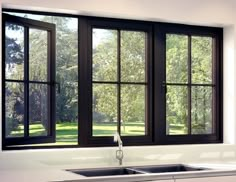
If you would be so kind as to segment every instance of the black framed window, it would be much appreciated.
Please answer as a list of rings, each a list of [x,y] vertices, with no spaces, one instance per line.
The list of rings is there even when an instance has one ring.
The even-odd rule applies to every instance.
[[[42,22],[46,22],[50,24],[54,24],[55,30],[54,34],[55,38],[55,43],[54,47],[55,51],[55,56],[54,63],[49,65],[55,75],[55,79],[53,83],[56,88],[55,99],[52,103],[49,99],[46,100],[55,106],[54,122],[53,131],[55,133],[54,140],[48,141],[47,143],[38,145],[40,141],[35,139],[35,136],[40,136],[47,126],[41,120],[39,109],[41,104],[41,99],[40,92],[28,92],[28,98],[34,98],[28,106],[35,112],[31,112],[34,116],[29,123],[29,125],[31,136],[34,136],[34,143],[24,143],[23,147],[21,143],[17,142],[17,145],[3,145],[3,149],[26,148],[38,148],[71,147],[78,146],[78,129],[79,125],[78,120],[78,18],[70,15],[66,15],[28,11],[14,10],[7,10],[3,9],[4,13],[10,15],[20,18],[27,18],[28,21]],[[48,74],[46,70],[50,70],[45,66],[45,61],[44,57],[46,56],[45,49],[41,48],[46,46],[45,41],[45,36],[39,31],[29,31],[29,37],[33,38],[32,44],[28,52],[30,56],[29,74],[33,80],[41,80],[42,76],[44,79]],[[16,117],[14,124],[3,119],[4,123],[8,124],[9,128],[14,128],[14,133],[22,133],[22,119]],[[21,69],[20,64],[17,59],[12,59],[11,64],[15,75],[19,74]],[[24,40],[23,37],[20,39],[14,38],[11,45],[21,46]],[[23,110],[22,107],[15,107],[13,102],[11,110]],[[24,95],[24,90],[18,90],[18,95]],[[12,48],[8,49],[9,54],[13,54],[11,52]],[[2,61],[3,67],[5,67],[5,60]],[[45,113],[48,108],[44,107]],[[16,38],[20,36],[15,33]],[[9,68],[4,71],[9,72]],[[21,106],[23,102],[20,100]],[[2,37],[6,35],[4,33]],[[5,39],[9,40],[8,37]]]
[[[158,139],[162,144],[195,143],[199,143],[222,142],[222,105],[220,104],[222,101],[222,81],[220,80],[222,77],[222,29],[203,27],[179,25],[169,25],[163,24],[156,28],[156,32],[158,39],[156,50],[162,54],[156,56],[156,58],[160,60],[156,66],[156,68],[160,66],[160,69],[163,73],[158,81],[162,88],[159,89],[160,93],[157,98],[162,97],[163,108],[160,109],[164,112],[155,115],[157,119],[160,123]]]
[[[54,105],[55,99],[54,87],[55,73],[55,25],[47,23],[14,16],[3,13],[3,57],[5,61],[4,63],[3,80],[4,78],[3,86],[4,90],[3,103],[4,103],[3,110],[4,110],[3,115],[4,119],[3,126],[3,145],[19,145],[37,143],[50,143],[55,141],[55,109]],[[45,127],[40,128],[36,136],[32,131],[33,129],[31,123],[36,121]],[[37,58],[37,62],[33,62],[35,54],[32,50],[33,46],[41,50],[42,54]],[[31,36],[33,32],[37,32],[41,37],[39,40],[38,37]]]
[[[109,20],[98,20],[90,19],[87,21],[88,33],[87,45],[88,49],[88,62],[80,62],[82,67],[85,63],[87,67],[87,77],[85,78],[89,88],[88,109],[83,112],[81,111],[80,115],[85,115],[87,124],[84,123],[86,132],[80,134],[84,139],[84,145],[115,145],[112,138],[115,132],[119,132],[124,141],[125,145],[134,145],[138,143],[152,143],[152,95],[151,86],[152,70],[151,66],[152,52],[152,26],[142,23],[125,22],[119,21],[114,22]]]
[[[3,10],[8,13],[27,18],[22,18],[3,14],[2,44],[3,52],[3,104],[3,149],[72,147],[109,146],[117,145],[113,142],[113,136],[116,131],[120,134],[124,145],[155,145],[178,144],[219,143],[223,141],[223,63],[222,59],[223,37],[223,29],[219,28],[152,22],[81,16],[17,10]]]

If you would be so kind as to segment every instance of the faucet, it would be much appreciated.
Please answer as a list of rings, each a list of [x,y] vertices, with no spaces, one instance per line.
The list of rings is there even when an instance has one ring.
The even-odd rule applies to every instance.
[[[122,165],[122,161],[124,156],[123,155],[123,143],[118,132],[117,131],[114,135],[114,142],[118,142],[118,147],[119,147],[117,151],[116,149],[116,158],[119,162],[119,165]]]

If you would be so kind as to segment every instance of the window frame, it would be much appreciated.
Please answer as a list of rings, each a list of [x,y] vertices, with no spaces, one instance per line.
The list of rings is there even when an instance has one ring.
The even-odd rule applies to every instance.
[[[56,25],[40,21],[28,19],[3,13],[2,14],[2,59],[5,60],[5,23],[12,23],[24,27],[24,60],[24,72],[23,70],[24,79],[20,80],[16,79],[7,79],[5,75],[5,61],[2,61],[2,97],[2,108],[3,112],[2,117],[2,142],[3,148],[6,146],[19,145],[48,143],[55,142],[55,80],[55,26]],[[23,84],[24,90],[24,116],[26,119],[24,117],[24,136],[20,137],[6,137],[5,126],[6,128],[6,122],[5,115],[6,117],[5,106],[5,87],[6,83],[19,83]],[[46,85],[47,87],[47,105],[49,110],[47,114],[48,126],[47,136],[30,136],[29,133],[29,84]],[[47,66],[47,81],[42,81],[30,80],[29,77],[29,29],[35,29],[40,30],[47,31]]]
[[[153,74],[152,65],[152,29],[152,25],[147,22],[141,22],[126,20],[120,20],[114,19],[89,17],[82,20],[84,18],[78,18],[86,24],[86,36],[81,34],[80,37],[82,38],[81,43],[87,47],[86,55],[81,55],[80,60],[80,67],[87,68],[85,72],[86,76],[79,74],[81,75],[80,80],[81,85],[86,83],[86,91],[88,95],[87,101],[84,100],[85,98],[82,93],[79,94],[80,101],[84,101],[88,107],[86,108],[81,108],[80,111],[79,116],[85,120],[80,120],[81,127],[83,127],[80,132],[80,137],[84,139],[80,141],[80,145],[85,146],[93,147],[98,146],[112,146],[116,145],[113,140],[113,137],[109,136],[92,136],[92,87],[93,83],[92,78],[92,29],[95,28],[107,29],[116,30],[141,31],[146,32],[146,74],[146,104],[146,123],[147,135],[141,136],[122,136],[123,144],[126,145],[148,145],[153,144],[153,138],[152,134],[153,132],[152,128],[153,124],[153,118],[152,110],[153,106],[152,97],[152,72]],[[117,82],[117,84],[122,84],[122,82],[118,80],[113,83]],[[131,82],[126,85],[133,84]],[[81,87],[81,93],[83,91]],[[87,60],[86,62],[82,60]]]
[[[116,146],[112,137],[101,137],[98,139],[89,136],[89,125],[91,125],[92,117],[89,113],[92,108],[88,109],[87,105],[92,105],[92,96],[91,59],[91,50],[88,49],[91,44],[91,34],[89,34],[92,25],[96,25],[109,28],[116,27],[119,29],[126,29],[130,30],[134,29],[148,30],[150,38],[148,44],[151,50],[148,50],[149,62],[148,78],[150,83],[149,94],[149,111],[147,111],[150,118],[150,135],[145,138],[131,137],[122,137],[124,144],[129,146],[136,145],[157,145],[190,144],[219,143],[223,143],[223,59],[223,28],[208,27],[167,23],[154,22],[150,21],[130,20],[111,18],[107,18],[88,16],[57,13],[11,9],[2,8],[2,11],[21,13],[25,13],[49,16],[56,16],[78,18],[78,78],[78,104],[78,143],[77,145],[23,146],[9,146],[2,142],[2,149],[5,150],[38,149],[57,148],[74,148],[93,147]],[[199,35],[210,35],[215,36],[217,45],[214,54],[216,61],[216,85],[217,89],[216,96],[216,113],[217,131],[215,135],[178,136],[174,135],[170,137],[165,135],[166,127],[162,124],[165,119],[165,98],[163,86],[163,80],[165,80],[165,45],[159,44],[165,40],[163,34],[169,31],[175,33],[184,33],[188,34],[193,33]],[[2,42],[2,50],[4,46],[4,42]],[[4,82],[4,75],[3,75],[2,83]],[[4,125],[2,125],[2,132],[4,129]],[[4,88],[4,83],[1,87]],[[3,71],[5,68],[4,64]]]
[[[160,23],[155,26],[155,40],[154,47],[155,53],[154,57],[155,61],[155,76],[156,80],[155,89],[155,93],[159,93],[155,97],[155,104],[154,108],[156,109],[155,116],[154,116],[156,121],[159,126],[157,129],[158,131],[156,136],[156,140],[158,144],[162,145],[175,144],[194,144],[217,143],[222,143],[223,141],[223,78],[223,28],[206,27],[190,25],[174,24],[164,23]],[[213,103],[213,116],[212,121],[215,127],[215,133],[211,134],[202,134],[196,135],[192,134],[182,135],[167,135],[166,132],[166,66],[166,34],[177,34],[191,36],[204,36],[213,38],[213,43],[212,56],[214,61],[212,63],[212,81],[215,88],[215,92],[212,91]],[[194,84],[187,83],[186,86],[191,88]],[[162,106],[161,108],[158,104],[158,100],[161,100]],[[188,53],[191,49],[191,45],[188,45]],[[191,53],[188,54],[188,59],[191,59]],[[160,76],[156,73],[161,72],[161,78]],[[188,106],[188,110],[192,111]],[[201,85],[200,83],[195,85]]]

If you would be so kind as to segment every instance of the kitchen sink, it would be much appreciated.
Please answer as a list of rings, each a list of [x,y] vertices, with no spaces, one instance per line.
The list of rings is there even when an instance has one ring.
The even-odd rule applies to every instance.
[[[130,175],[139,174],[158,173],[178,172],[184,172],[197,171],[206,170],[206,168],[192,167],[187,165],[179,164],[174,164],[172,165],[161,165],[149,166],[129,167],[110,168],[106,168],[86,169],[76,169],[68,170],[68,171],[87,177],[110,176],[119,175]]]
[[[181,164],[174,164],[172,165],[164,165],[150,166],[138,167],[134,167],[133,169],[141,171],[148,173],[159,173],[176,172],[182,172],[195,171],[206,170],[206,168],[201,168],[193,167]]]
[[[101,169],[91,169],[75,170],[67,170],[72,172],[74,173],[88,177],[105,176],[123,175],[143,174],[147,172],[142,172],[134,169],[128,168],[110,168],[104,169],[105,168]]]

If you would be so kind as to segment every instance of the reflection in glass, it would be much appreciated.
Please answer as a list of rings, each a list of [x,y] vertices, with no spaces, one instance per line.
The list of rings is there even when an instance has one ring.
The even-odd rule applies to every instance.
[[[145,32],[127,31],[121,31],[121,80],[125,82],[145,82],[145,71],[146,51],[145,53],[146,47],[146,34]]]
[[[210,37],[200,37],[192,36],[192,47],[191,51],[192,59],[192,82],[195,83],[212,83],[212,38]]]
[[[92,60],[93,66],[93,80],[96,81],[116,81],[117,79],[117,31],[115,30],[100,29],[94,28],[93,31],[92,39],[93,57],[92,56],[93,62]]]
[[[181,135],[188,134],[188,108],[187,91],[187,87],[183,86],[167,86],[166,105],[166,131],[167,135]]]
[[[187,83],[188,77],[187,78],[188,70],[188,64],[187,66],[188,60],[188,37],[184,35],[168,34],[166,36],[166,82],[171,83]]]
[[[9,83],[9,82],[5,84],[5,114],[6,126],[5,130],[6,134],[5,133],[6,137],[23,137],[24,135],[24,84],[20,83],[15,83],[13,82]]]
[[[5,28],[5,33],[6,37],[5,42],[5,75],[6,79],[23,80],[24,78],[24,27],[14,24],[6,23]]]
[[[47,37],[47,31],[35,29],[30,29],[29,32],[29,79],[33,81],[47,81],[48,74],[47,73],[48,60],[47,53],[48,48]]]
[[[93,84],[93,136],[113,136],[117,129],[117,88],[115,85],[103,84]]]
[[[191,112],[192,118],[192,134],[211,134],[212,132],[213,127],[212,124],[212,89],[211,87],[201,86],[195,86],[193,87],[192,88],[192,108]]]
[[[47,136],[48,134],[49,125],[48,116],[49,109],[48,102],[48,86],[45,84],[30,84],[29,89],[29,135],[32,136]]]
[[[145,98],[145,86],[143,85],[122,85],[121,88],[121,135],[126,136],[136,136],[145,135],[145,106],[146,101]]]

